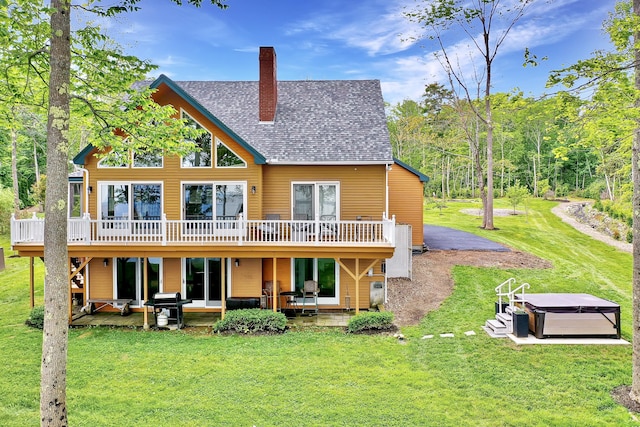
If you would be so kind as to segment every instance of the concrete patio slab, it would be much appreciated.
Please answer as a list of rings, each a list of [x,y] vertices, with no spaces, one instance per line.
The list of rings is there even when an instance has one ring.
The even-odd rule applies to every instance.
[[[519,345],[528,345],[532,344],[545,345],[629,345],[630,343],[624,339],[602,338],[549,338],[539,339],[529,333],[528,337],[517,337],[512,334],[507,334],[507,337],[511,339],[515,343]]]

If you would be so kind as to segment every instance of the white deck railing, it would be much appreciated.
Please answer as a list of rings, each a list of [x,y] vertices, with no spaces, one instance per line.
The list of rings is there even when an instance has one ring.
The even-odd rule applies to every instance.
[[[391,246],[395,245],[395,217],[388,219],[384,216],[381,221],[364,221],[280,220],[246,220],[241,218],[230,220],[167,220],[164,214],[160,220],[95,220],[86,215],[82,218],[68,220],[68,243],[73,244],[146,244],[152,243],[165,245],[180,244],[262,244],[273,245],[286,244],[317,245],[376,245]],[[42,244],[44,240],[44,219],[35,216],[30,219],[11,219],[11,245],[22,244]]]

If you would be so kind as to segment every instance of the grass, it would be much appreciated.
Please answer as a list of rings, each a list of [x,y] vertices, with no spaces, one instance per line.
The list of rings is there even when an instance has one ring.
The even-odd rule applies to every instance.
[[[100,328],[70,330],[68,374],[68,407],[71,426],[137,425],[146,424],[193,426],[212,425],[255,426],[298,425],[302,426],[355,425],[380,426],[454,426],[461,425],[490,426],[528,425],[539,426],[614,426],[639,425],[625,409],[615,403],[609,394],[614,387],[631,382],[631,346],[517,346],[507,339],[491,339],[478,328],[493,315],[494,287],[511,275],[532,285],[531,291],[590,292],[622,304],[623,338],[631,339],[631,256],[582,235],[550,214],[551,202],[533,201],[527,216],[496,217],[497,231],[479,230],[480,218],[459,213],[459,209],[479,206],[475,203],[450,202],[444,210],[426,208],[425,217],[428,223],[451,226],[478,234],[553,261],[554,269],[540,270],[455,267],[455,291],[440,309],[427,315],[419,326],[403,329],[406,345],[388,336],[354,335],[335,330],[297,331],[275,336],[212,336],[204,333],[164,332]],[[28,313],[28,260],[9,257],[6,270],[0,274],[0,362],[6,368],[0,379],[0,426],[38,426],[39,360],[41,333],[23,325]],[[36,260],[37,300],[42,301],[42,262]],[[454,332],[455,338],[439,338],[440,332]],[[469,329],[477,332],[476,336],[464,336]],[[433,339],[421,339],[426,334],[437,334]],[[0,241],[8,254],[6,240]]]

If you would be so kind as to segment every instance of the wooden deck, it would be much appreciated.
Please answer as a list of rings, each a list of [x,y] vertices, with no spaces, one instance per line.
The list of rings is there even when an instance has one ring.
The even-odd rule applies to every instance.
[[[98,326],[118,327],[143,328],[143,313],[136,312],[122,317],[119,312],[99,312],[91,315],[85,315],[74,317],[71,326],[75,327]],[[287,317],[288,321],[287,326],[292,327],[314,326],[329,327],[346,327],[350,318],[356,313],[353,310],[348,312],[329,312],[310,315],[303,315],[297,312],[295,317]],[[184,312],[184,318],[185,328],[203,328],[212,327],[214,323],[220,319],[220,313]],[[150,328],[154,328],[155,326],[153,313],[149,313],[148,319]],[[174,327],[169,329],[175,329],[175,324]]]

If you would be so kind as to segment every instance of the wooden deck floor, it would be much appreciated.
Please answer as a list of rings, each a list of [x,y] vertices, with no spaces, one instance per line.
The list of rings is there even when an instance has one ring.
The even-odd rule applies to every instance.
[[[117,312],[98,312],[91,315],[83,315],[73,319],[71,326],[75,327],[100,326],[141,328],[144,326],[143,313],[132,313],[128,315],[122,316]],[[356,313],[353,310],[348,312],[334,312],[320,313],[311,315],[296,313],[296,317],[290,316],[287,317],[289,327],[313,326],[332,327],[346,327],[350,318]],[[212,327],[213,324],[220,319],[220,313],[186,312],[184,316],[185,327],[192,327],[201,328]],[[148,317],[149,327],[153,328],[155,325],[153,313],[149,313]],[[175,329],[175,325],[169,325],[171,329]]]

